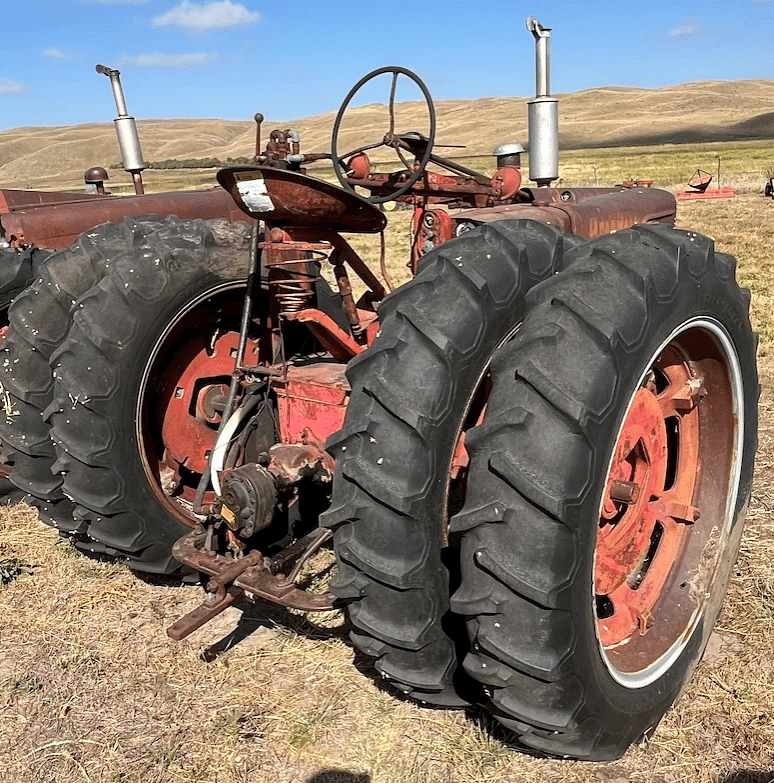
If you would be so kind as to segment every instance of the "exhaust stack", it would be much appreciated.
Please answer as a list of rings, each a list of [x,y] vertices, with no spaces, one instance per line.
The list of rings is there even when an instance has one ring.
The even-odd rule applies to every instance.
[[[553,181],[558,179],[558,99],[550,96],[550,67],[549,58],[551,29],[543,27],[538,20],[531,16],[526,19],[526,27],[536,39],[536,96],[528,102],[529,166],[529,177],[540,187],[549,187]]]
[[[120,71],[97,64],[96,71],[110,78],[117,109],[118,117],[114,120],[123,162],[124,169],[132,175],[136,194],[140,195],[144,194],[144,190],[141,173],[145,167],[136,125],[135,118],[129,115],[127,109],[120,81]]]

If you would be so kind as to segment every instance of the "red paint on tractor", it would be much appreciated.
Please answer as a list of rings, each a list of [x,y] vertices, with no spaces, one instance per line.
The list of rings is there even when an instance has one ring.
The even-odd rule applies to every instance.
[[[676,349],[667,348],[652,369],[658,377],[636,392],[616,445],[600,518],[594,568],[594,587],[597,598],[605,603],[598,622],[599,639],[603,646],[610,647],[624,642],[635,634],[643,635],[649,630],[653,611],[661,596],[666,582],[681,554],[688,526],[697,521],[700,515],[692,500],[697,479],[699,444],[698,402],[704,397],[702,383],[694,377]]]
[[[283,443],[299,443],[303,441],[305,430],[310,431],[316,440],[323,442],[331,435],[341,429],[349,396],[350,387],[345,375],[345,364],[320,362],[313,364],[287,367],[286,377],[273,383],[277,398],[280,434]]]
[[[31,193],[23,195],[23,191],[0,191],[0,221],[10,246],[22,248],[31,245],[43,248],[58,249],[70,246],[80,234],[92,227],[105,223],[116,223],[128,216],[159,215],[176,215],[182,219],[205,219],[222,218],[232,222],[246,219],[228,194],[219,188],[203,191],[177,192],[124,197],[98,196],[79,196],[68,194]]]
[[[581,188],[560,190],[556,188],[529,189],[530,200],[525,203],[502,205],[466,211],[459,216],[458,221],[477,223],[490,222],[510,218],[522,218],[540,220],[557,227],[565,233],[570,233],[590,239],[617,231],[624,230],[637,223],[674,223],[676,208],[675,197],[666,191],[650,188],[621,188]]]
[[[172,362],[166,367],[162,378],[163,394],[158,407],[158,418],[161,423],[162,439],[165,447],[164,466],[178,474],[181,467],[198,474],[204,473],[209,453],[214,445],[224,399],[227,395],[239,338],[238,332],[230,332],[221,336],[210,345],[204,334],[185,343]]]

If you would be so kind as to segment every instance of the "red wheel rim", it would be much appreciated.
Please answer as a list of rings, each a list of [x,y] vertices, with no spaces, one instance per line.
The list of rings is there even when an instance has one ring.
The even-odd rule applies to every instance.
[[[657,676],[682,649],[704,608],[731,520],[736,494],[739,449],[741,384],[738,358],[724,331],[712,321],[696,320],[678,330],[655,355],[631,399],[616,441],[602,499],[595,548],[593,580],[597,619],[597,636],[606,662],[624,680],[638,684]]]
[[[153,491],[165,507],[183,523],[192,527],[196,520],[192,507],[198,484],[216,440],[220,416],[231,379],[239,337],[239,315],[244,295],[244,288],[232,289],[202,298],[177,317],[156,344],[138,395],[139,450],[142,463]],[[257,342],[249,340],[246,361],[256,363]],[[205,504],[214,500],[214,493],[208,492],[204,499]]]
[[[472,386],[455,441],[455,445],[447,475],[446,491],[444,498],[445,507],[442,515],[443,523],[442,538],[444,546],[449,545],[449,523],[452,516],[462,509],[465,499],[470,461],[466,446],[466,436],[468,431],[482,423],[486,415],[487,403],[492,389],[491,372],[491,357],[504,345],[514,338],[520,327],[520,323],[514,326],[500,341],[482,369],[476,381]]]

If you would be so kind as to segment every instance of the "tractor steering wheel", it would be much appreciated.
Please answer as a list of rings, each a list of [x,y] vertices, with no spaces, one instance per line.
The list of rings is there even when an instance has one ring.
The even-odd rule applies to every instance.
[[[346,190],[355,193],[354,189],[347,181],[347,177],[343,167],[343,161],[359,153],[383,146],[392,147],[410,175],[406,181],[393,192],[385,196],[372,195],[366,199],[372,203],[379,204],[395,199],[407,192],[421,177],[430,159],[435,138],[436,120],[434,104],[426,86],[417,75],[407,69],[397,66],[388,66],[373,71],[361,79],[350,91],[339,109],[333,128],[331,143],[331,152],[334,171],[341,186]],[[389,104],[389,129],[381,141],[361,146],[343,155],[338,155],[338,140],[341,123],[344,115],[355,94],[368,82],[385,73],[393,73]],[[424,144],[424,149],[418,161],[418,165],[407,160],[401,150],[411,150],[412,146],[401,135],[395,133],[395,97],[397,81],[401,74],[413,81],[420,89],[427,105],[429,121],[429,132],[427,138],[414,134],[404,134],[414,140],[419,137]]]

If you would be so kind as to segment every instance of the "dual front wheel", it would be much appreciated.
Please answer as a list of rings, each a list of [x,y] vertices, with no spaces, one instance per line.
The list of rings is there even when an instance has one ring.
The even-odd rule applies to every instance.
[[[661,226],[639,227],[586,244],[533,221],[511,221],[478,228],[428,255],[417,278],[387,299],[380,308],[381,336],[347,371],[353,391],[344,427],[328,446],[338,460],[332,503],[322,522],[334,529],[339,574],[334,589],[348,609],[355,644],[376,659],[376,667],[395,686],[423,701],[451,706],[481,701],[524,747],[554,755],[593,759],[614,757],[652,729],[677,696],[702,651],[725,592],[749,495],[756,434],[756,377],[746,298],[734,281],[734,262],[701,237]],[[191,520],[188,510],[217,411],[207,408],[228,376],[218,359],[235,327],[248,241],[175,219],[97,229],[65,253],[14,306],[0,373],[19,414],[0,424],[2,439],[22,469],[12,479],[35,497],[50,520],[78,535],[84,547],[123,557],[138,570],[170,569],[168,547]],[[63,278],[75,257],[83,277]]]

